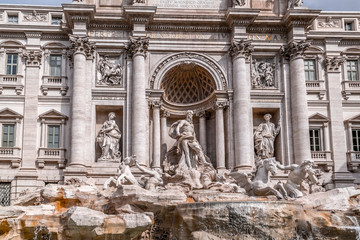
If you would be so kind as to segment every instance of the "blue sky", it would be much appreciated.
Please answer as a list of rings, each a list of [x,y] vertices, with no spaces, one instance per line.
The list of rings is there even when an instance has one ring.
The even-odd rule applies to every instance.
[[[304,0],[304,6],[306,6],[313,9],[320,9],[330,11],[342,11],[340,10],[349,11],[360,11],[360,0]],[[18,4],[41,5],[61,5],[61,3],[70,3],[73,1],[71,0],[0,0],[0,4]]]

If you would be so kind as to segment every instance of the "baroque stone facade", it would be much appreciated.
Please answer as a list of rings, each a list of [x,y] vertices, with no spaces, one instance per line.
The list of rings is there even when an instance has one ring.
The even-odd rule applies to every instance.
[[[265,158],[274,158],[282,166],[301,165],[304,161],[313,160],[316,168],[325,171],[322,182],[328,189],[360,184],[360,80],[359,75],[360,67],[360,13],[331,13],[306,8],[301,1],[274,0],[270,3],[264,0],[233,1],[223,0],[204,1],[200,0],[178,1],[149,0],[145,1],[78,0],[60,7],[0,5],[0,92],[0,185],[2,204],[9,204],[3,198],[11,193],[11,200],[25,190],[39,187],[49,183],[63,183],[70,179],[92,177],[99,186],[116,173],[120,160],[136,155],[136,166],[132,171],[137,178],[144,172],[152,172],[148,168],[163,169],[167,153],[178,141],[167,134],[173,125],[185,117],[188,111],[192,111],[191,127],[195,141],[187,146],[211,164],[218,173],[230,170],[248,173],[255,167],[255,163],[264,149],[260,145],[266,137],[258,128],[262,124],[264,115],[270,114],[276,126],[271,125],[273,131]],[[184,161],[190,164],[190,155]]]

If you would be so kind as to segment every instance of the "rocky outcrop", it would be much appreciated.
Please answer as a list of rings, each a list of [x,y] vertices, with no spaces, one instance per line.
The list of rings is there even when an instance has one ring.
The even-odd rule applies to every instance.
[[[316,193],[299,199],[287,201],[276,201],[275,196],[261,197],[249,197],[242,192],[235,193],[225,192],[218,190],[195,190],[187,192],[175,186],[167,186],[163,190],[149,191],[135,185],[128,185],[102,190],[92,183],[74,182],[77,184],[59,185],[50,184],[36,191],[27,193],[17,199],[11,207],[0,207],[0,239],[18,240],[23,239],[46,239],[50,240],[81,239],[92,239],[99,240],[103,239],[150,240],[160,239],[223,240],[243,240],[270,239],[275,240],[310,239],[335,239],[342,240],[357,239],[360,235],[360,227],[358,223],[360,219],[360,190],[353,188],[336,189],[326,192]]]

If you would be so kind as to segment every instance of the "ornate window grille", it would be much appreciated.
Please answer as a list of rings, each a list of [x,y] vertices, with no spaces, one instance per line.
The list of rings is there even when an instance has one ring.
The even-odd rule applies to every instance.
[[[3,206],[10,206],[11,190],[11,183],[4,182],[0,182],[0,205]]]

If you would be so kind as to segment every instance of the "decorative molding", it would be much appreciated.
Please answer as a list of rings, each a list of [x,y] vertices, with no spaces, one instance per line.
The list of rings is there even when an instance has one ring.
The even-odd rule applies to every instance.
[[[208,113],[205,111],[200,111],[202,112],[197,112],[196,115],[198,118],[204,118],[208,117]]]
[[[152,108],[161,108],[163,103],[162,102],[160,99],[156,99],[155,101],[155,99],[151,99],[150,101],[149,99],[149,106]]]
[[[227,101],[216,101],[213,108],[215,110],[220,109],[224,109],[229,106],[229,102]]]
[[[1,32],[0,34],[0,38],[8,38],[13,39],[26,38],[26,37],[25,33],[13,33],[5,32]]]
[[[48,34],[44,33],[43,35],[42,33],[41,39],[45,39],[58,40],[68,40],[69,38],[69,36],[68,35],[60,34]]]
[[[87,36],[83,36],[69,35],[69,40],[72,46],[71,49],[72,52],[73,50],[73,55],[78,54],[82,54],[89,58],[93,57],[94,55],[95,49],[95,45],[89,41],[89,37]]]
[[[39,67],[41,65],[42,53],[41,51],[27,50],[27,51],[25,50],[22,54],[23,58],[24,57],[26,65],[32,67],[32,66]]]
[[[252,45],[252,41],[250,40],[232,40],[231,45],[229,50],[229,54],[235,59],[239,57],[243,57],[247,59],[249,59],[251,55],[254,50],[254,48]]]
[[[113,29],[130,30],[131,28],[131,26],[124,24],[125,25],[108,24],[97,24],[91,23],[93,24],[89,24],[89,27],[90,31],[94,29],[94,30],[107,29]]]
[[[219,79],[218,79],[221,83],[221,87],[217,86],[218,88],[227,89],[227,83],[224,71],[223,72],[220,66],[219,66],[217,62],[205,55],[197,53],[191,52],[184,52],[180,53],[174,54],[166,58],[160,62],[154,71],[151,77],[150,82],[150,89],[154,89],[155,80],[165,71],[163,70],[169,70],[171,67],[168,65],[173,65],[175,66],[180,64],[188,60],[197,60],[203,63],[205,63],[214,71],[215,71]]]
[[[126,47],[128,52],[131,56],[134,56],[138,54],[145,56],[148,50],[149,42],[150,38],[148,37],[130,37],[130,44]]]
[[[280,51],[283,56],[287,59],[293,59],[297,57],[303,57],[305,53],[305,52],[311,45],[311,43],[303,40],[299,41],[292,40],[286,47],[282,46]]]
[[[277,33],[286,33],[286,28],[282,27],[270,27],[254,26],[250,26],[247,30],[248,33],[272,33],[270,34]]]
[[[28,14],[24,14],[23,21],[32,22],[46,22],[48,18],[47,14],[39,14],[35,11],[37,10],[33,10],[33,12]]]
[[[178,31],[193,32],[197,32],[201,31],[206,32],[214,32],[212,31],[221,32],[229,32],[230,30],[227,26],[221,27],[223,26],[184,26],[164,25],[150,25],[147,29],[151,31]]]
[[[345,57],[335,56],[333,57],[327,57],[325,60],[325,66],[327,67],[327,71],[330,72],[335,72],[339,71],[339,70],[341,66],[345,61]]]
[[[162,106],[161,105],[160,112],[160,117],[162,118],[166,118],[170,117],[170,115],[169,111]]]

